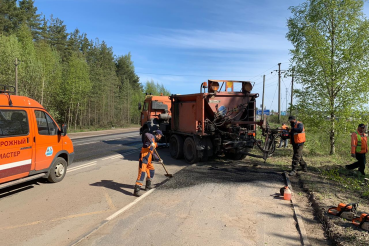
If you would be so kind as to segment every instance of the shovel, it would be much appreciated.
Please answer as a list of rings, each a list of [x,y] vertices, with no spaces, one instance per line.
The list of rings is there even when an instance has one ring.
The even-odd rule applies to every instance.
[[[156,154],[159,158],[160,159],[160,163],[161,163],[163,167],[166,172],[165,176],[171,178],[173,177],[173,175],[168,173],[168,172],[163,162],[163,161],[159,155],[156,149],[157,148],[154,149]]]

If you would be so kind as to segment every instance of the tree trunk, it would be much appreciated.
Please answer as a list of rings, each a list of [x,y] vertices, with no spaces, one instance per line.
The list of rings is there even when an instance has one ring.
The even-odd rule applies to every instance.
[[[90,106],[91,108],[90,102],[90,98],[87,100],[89,100],[88,103],[88,108],[89,106],[88,111],[88,128],[90,128],[91,124],[91,111]]]
[[[44,105],[43,101],[44,97],[44,88],[45,80],[43,77],[42,81],[42,85],[41,96],[41,105]]]
[[[330,140],[330,155],[334,155],[335,153],[335,116],[332,112],[331,117],[331,123]]]
[[[74,127],[76,131],[76,129],[78,116],[79,106],[79,101],[77,104],[75,118]]]

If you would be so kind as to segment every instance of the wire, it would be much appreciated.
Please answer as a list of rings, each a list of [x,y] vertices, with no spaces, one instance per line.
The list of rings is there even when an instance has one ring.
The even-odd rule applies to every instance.
[[[273,100],[272,100],[270,108],[271,108],[273,104],[276,92],[278,88],[277,86],[274,94],[273,99]]]
[[[215,75],[201,75],[183,74],[184,75],[176,74],[165,74],[153,73],[149,73],[135,72],[138,74],[158,75],[173,76],[185,76],[204,77],[202,76],[211,77],[234,77],[232,78],[238,77],[242,77],[254,79],[253,78],[263,75],[266,72],[275,67],[279,65],[274,65],[274,66],[266,70],[260,74],[255,76],[247,76],[243,75],[233,76]]]

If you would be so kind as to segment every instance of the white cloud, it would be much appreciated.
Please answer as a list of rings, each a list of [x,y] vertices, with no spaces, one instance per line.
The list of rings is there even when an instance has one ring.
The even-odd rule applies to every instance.
[[[164,34],[144,35],[137,39],[145,43],[159,46],[189,49],[220,50],[240,51],[275,50],[285,50],[291,47],[290,43],[284,38],[284,33],[275,34],[269,33],[265,34],[255,33],[233,32],[197,30],[167,30]]]

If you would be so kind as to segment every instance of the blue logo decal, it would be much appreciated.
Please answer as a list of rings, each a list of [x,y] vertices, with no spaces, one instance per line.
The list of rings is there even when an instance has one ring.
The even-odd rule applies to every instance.
[[[52,147],[48,147],[45,154],[47,156],[52,156],[53,152],[53,148]]]

